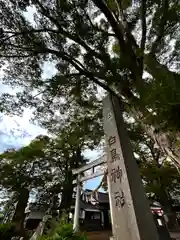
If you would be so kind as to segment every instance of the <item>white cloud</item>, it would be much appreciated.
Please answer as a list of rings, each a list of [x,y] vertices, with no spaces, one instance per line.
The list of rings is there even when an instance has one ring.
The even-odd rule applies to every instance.
[[[25,114],[21,117],[16,116],[10,117],[2,114],[0,117],[0,153],[8,148],[12,148],[13,147],[18,148],[22,146],[27,144],[38,135],[43,134],[47,134],[46,130],[43,129],[37,126],[30,123],[29,120],[30,115],[27,115],[25,110]]]

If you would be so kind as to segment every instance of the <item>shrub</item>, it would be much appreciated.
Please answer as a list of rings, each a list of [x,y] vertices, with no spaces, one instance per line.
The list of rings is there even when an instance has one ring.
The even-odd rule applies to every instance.
[[[12,224],[11,223],[7,223],[5,224],[0,224],[0,239],[6,240],[10,240],[14,235],[14,228]]]
[[[55,238],[53,239],[58,240],[84,240],[86,239],[84,235],[85,234],[83,234],[79,232],[74,232],[72,225],[73,224],[63,224],[65,225],[60,225],[56,232]]]
[[[72,224],[63,224],[61,223],[56,229],[54,232],[53,236],[45,236],[41,237],[41,240],[87,240],[87,238],[83,233],[79,232],[74,232]]]

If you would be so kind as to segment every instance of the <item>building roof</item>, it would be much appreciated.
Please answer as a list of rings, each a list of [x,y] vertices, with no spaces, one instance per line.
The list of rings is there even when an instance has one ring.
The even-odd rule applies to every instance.
[[[81,199],[80,200],[80,209],[87,210],[88,209],[95,210],[99,210],[99,206],[97,205],[91,204],[90,202],[86,202]],[[71,208],[73,208],[74,210],[75,206],[75,198],[72,202]]]
[[[99,192],[99,191],[94,192],[91,190],[87,189],[84,191],[84,195],[91,196],[92,196],[92,197],[98,204],[109,203],[109,198],[108,193]]]
[[[81,200],[80,203],[80,208],[85,210],[89,209],[94,210],[92,209],[96,210],[100,210],[99,209],[98,205],[94,205],[90,203],[87,203]]]
[[[98,192],[97,193],[97,199],[99,203],[109,203],[109,198],[108,193]]]

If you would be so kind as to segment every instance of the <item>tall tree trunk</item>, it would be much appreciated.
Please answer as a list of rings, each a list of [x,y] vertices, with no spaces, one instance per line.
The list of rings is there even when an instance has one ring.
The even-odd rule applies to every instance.
[[[159,196],[159,200],[161,205],[162,205],[165,212],[168,213],[172,212],[172,203],[171,198],[170,200],[168,194],[167,194],[165,189],[164,188],[162,184],[161,186],[161,190]]]
[[[176,213],[174,209],[173,210],[172,202],[169,195],[168,194],[162,186],[160,197],[159,195],[160,199],[160,202],[163,207],[163,209],[165,213],[168,217],[168,224],[167,222],[169,229],[171,229],[176,228],[177,222],[176,218]]]
[[[82,155],[81,154],[81,148],[78,146],[73,156],[68,162],[66,173],[65,182],[62,194],[62,199],[60,208],[62,212],[63,211],[67,213],[70,208],[71,204],[72,204],[72,200],[73,188],[74,188],[73,183],[73,179],[74,179],[72,174],[72,170],[76,168],[77,168],[82,165],[83,159]],[[70,166],[70,170],[69,168]]]
[[[53,203],[53,196],[50,202],[49,207],[46,212],[42,220],[42,222],[41,220],[36,229],[36,230],[30,239],[31,240],[35,240],[39,239],[42,235],[44,231],[46,224],[49,218],[50,212],[52,211]]]
[[[57,219],[57,213],[58,205],[57,205],[59,200],[58,195],[59,194],[54,194],[52,201],[52,207],[51,211],[52,213],[52,217],[53,219]]]
[[[60,208],[61,210],[66,212],[70,207],[72,202],[73,186],[73,182],[72,184],[73,179],[72,172],[71,170],[68,170],[66,174],[65,182],[62,193],[62,197],[61,204]]]
[[[20,236],[24,236],[24,227],[25,213],[25,209],[27,205],[29,197],[29,190],[26,188],[21,188],[19,191],[18,199],[16,209],[13,217],[12,222],[14,225],[14,227],[15,233],[19,235]]]

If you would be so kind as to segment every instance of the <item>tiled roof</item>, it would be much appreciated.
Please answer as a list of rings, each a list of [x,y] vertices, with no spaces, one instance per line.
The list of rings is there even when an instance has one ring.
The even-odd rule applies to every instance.
[[[108,193],[98,192],[100,191],[94,192],[92,190],[86,189],[84,192],[85,195],[92,195],[92,196],[97,202],[97,203],[101,204],[102,203],[109,203],[109,198]]]
[[[87,203],[83,201],[80,201],[80,208],[85,210],[88,209],[94,209],[99,210],[98,205],[94,205],[90,203]]]

